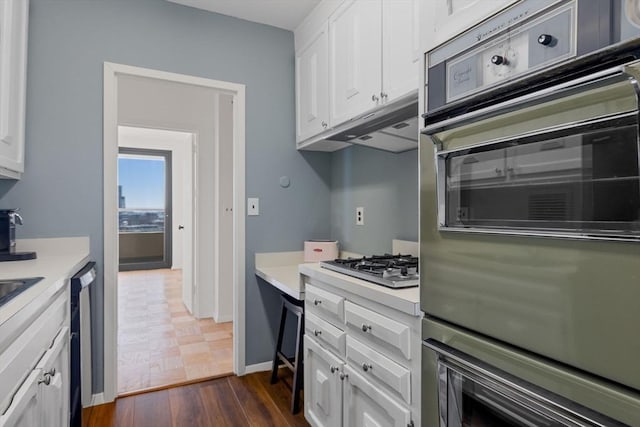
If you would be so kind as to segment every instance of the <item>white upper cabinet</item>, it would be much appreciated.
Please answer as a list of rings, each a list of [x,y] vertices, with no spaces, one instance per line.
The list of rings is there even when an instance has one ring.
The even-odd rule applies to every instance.
[[[301,141],[326,129],[329,123],[329,76],[328,53],[328,25],[326,21],[311,38],[296,54],[296,88],[297,140]]]
[[[336,125],[354,117],[358,114],[374,107],[380,103],[382,53],[381,49],[382,37],[382,0],[346,0],[331,16],[329,22],[330,108],[330,119],[332,125]]]
[[[427,31],[427,51],[473,26],[486,18],[518,0],[434,0],[431,4],[430,12],[431,22]]]
[[[381,97],[384,101],[393,100],[418,88],[420,51],[419,28],[418,24],[420,15],[418,10],[419,0],[383,0],[382,5],[382,90]]]
[[[24,170],[24,146],[26,75],[28,16],[29,0],[0,0],[0,177],[18,179]]]

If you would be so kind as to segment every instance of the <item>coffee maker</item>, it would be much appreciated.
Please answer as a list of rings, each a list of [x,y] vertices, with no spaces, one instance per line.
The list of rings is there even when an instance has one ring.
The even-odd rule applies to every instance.
[[[16,248],[15,231],[16,225],[22,225],[22,217],[17,213],[17,209],[8,209],[4,210],[0,210],[0,261],[7,261],[28,260],[36,258],[36,252],[17,252]]]

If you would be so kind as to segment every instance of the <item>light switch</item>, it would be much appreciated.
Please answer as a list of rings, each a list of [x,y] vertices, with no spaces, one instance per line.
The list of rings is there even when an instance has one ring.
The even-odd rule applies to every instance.
[[[258,216],[259,214],[259,198],[248,198],[247,201],[247,215],[250,216]]]

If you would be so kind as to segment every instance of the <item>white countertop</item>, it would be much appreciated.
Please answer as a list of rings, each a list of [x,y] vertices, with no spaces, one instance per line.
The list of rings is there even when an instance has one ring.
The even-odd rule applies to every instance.
[[[330,270],[321,267],[317,262],[313,264],[303,264],[299,265],[299,272],[305,276],[321,281],[330,285],[347,291],[395,309],[413,316],[420,316],[420,296],[419,287],[396,289],[386,287]]]
[[[255,274],[282,292],[296,299],[300,300],[304,300],[304,286],[298,271],[298,265],[304,262],[304,254],[301,250],[295,252],[261,253],[255,253]]]
[[[60,282],[70,278],[89,261],[89,237],[73,237],[71,238],[27,239],[17,241],[16,251],[36,251],[37,259],[21,261],[0,262],[0,280],[34,277],[45,277],[41,281],[27,289],[0,307],[0,325],[8,319],[50,287],[54,285],[59,286]]]

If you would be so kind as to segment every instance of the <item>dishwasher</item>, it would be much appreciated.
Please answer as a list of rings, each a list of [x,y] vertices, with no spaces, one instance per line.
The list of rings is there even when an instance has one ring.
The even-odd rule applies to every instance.
[[[97,275],[95,262],[89,262],[77,273],[71,279],[71,288],[70,305],[71,309],[70,360],[70,427],[82,426],[82,412],[83,404],[88,405],[92,396],[91,359],[91,324],[89,287],[94,283]]]

